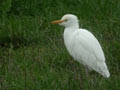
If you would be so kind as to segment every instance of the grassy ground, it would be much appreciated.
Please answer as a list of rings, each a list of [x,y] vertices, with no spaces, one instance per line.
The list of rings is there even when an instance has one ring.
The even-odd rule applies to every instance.
[[[120,15],[120,1],[118,0],[89,0],[60,0],[62,1],[54,0],[55,1],[49,0],[9,0],[5,0],[7,1],[2,0],[0,7],[0,11],[1,15],[0,20],[0,46],[1,44],[0,51],[0,90],[120,90],[120,21],[119,23]],[[105,54],[106,60],[109,70],[112,76],[108,79],[103,78],[102,76],[95,72],[89,73],[89,76],[86,76],[85,68],[82,65],[75,61],[73,59],[68,53],[64,45],[62,35],[64,31],[64,28],[56,25],[50,25],[50,21],[57,19],[60,19],[63,15],[69,13],[77,15],[80,21],[80,27],[85,28],[92,32],[97,38],[100,42],[103,48]]]

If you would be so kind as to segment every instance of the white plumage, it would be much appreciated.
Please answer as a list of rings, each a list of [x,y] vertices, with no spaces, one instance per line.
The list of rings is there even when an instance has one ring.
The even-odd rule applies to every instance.
[[[79,29],[79,27],[78,20],[76,16],[71,14],[66,14],[68,15],[64,15],[61,20],[54,21],[51,23],[56,24],[57,24],[61,25],[65,27],[64,34],[64,42],[67,49],[69,53],[74,59],[75,60],[76,60],[85,66],[87,66],[87,67],[96,71],[105,77],[108,78],[110,77],[110,74],[107,68],[107,66],[105,62],[105,59],[103,51],[98,41],[93,34],[85,29]]]

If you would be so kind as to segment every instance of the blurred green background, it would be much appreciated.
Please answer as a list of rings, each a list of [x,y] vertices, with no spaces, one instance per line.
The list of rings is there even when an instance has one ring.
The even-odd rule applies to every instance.
[[[0,0],[0,71],[0,90],[120,90],[120,0]],[[94,34],[101,44],[103,48],[105,54],[106,60],[111,76],[109,79],[106,79],[97,73],[95,72],[89,73],[89,76],[86,76],[85,68],[82,65],[75,61],[73,59],[68,53],[64,45],[63,41],[63,37],[64,28],[57,25],[51,25],[50,22],[57,19],[60,19],[63,15],[68,13],[73,14],[79,17],[80,23],[80,27],[87,29]]]

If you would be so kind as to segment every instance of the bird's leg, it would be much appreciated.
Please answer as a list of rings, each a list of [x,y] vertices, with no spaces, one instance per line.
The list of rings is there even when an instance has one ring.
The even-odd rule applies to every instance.
[[[91,71],[93,70],[91,68],[87,66],[87,68],[85,68],[87,79],[89,75],[90,70]]]
[[[86,77],[88,78],[89,74],[89,72],[88,68],[85,68]]]

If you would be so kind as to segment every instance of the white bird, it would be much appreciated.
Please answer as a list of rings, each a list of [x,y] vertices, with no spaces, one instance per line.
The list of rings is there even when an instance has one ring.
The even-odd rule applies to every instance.
[[[74,59],[75,60],[76,60],[85,66],[89,67],[88,68],[96,71],[103,76],[107,78],[111,77],[110,76],[110,75],[109,71],[105,62],[105,57],[102,49],[98,41],[92,33],[85,29],[79,28],[79,23],[77,22],[79,22],[78,18],[74,15],[70,14],[67,14],[63,16],[61,20],[52,21],[51,23],[53,24],[57,24],[61,25],[65,27],[64,34],[64,42],[67,49],[69,53]]]

